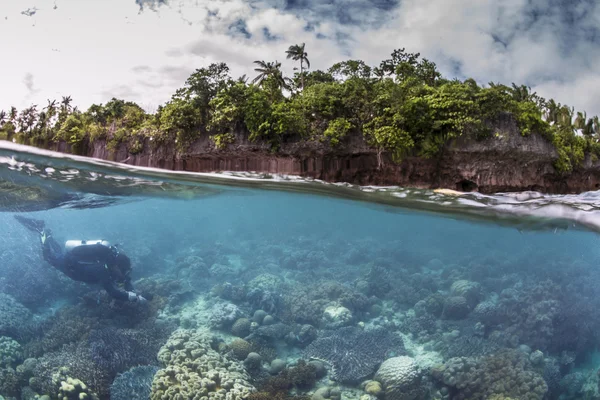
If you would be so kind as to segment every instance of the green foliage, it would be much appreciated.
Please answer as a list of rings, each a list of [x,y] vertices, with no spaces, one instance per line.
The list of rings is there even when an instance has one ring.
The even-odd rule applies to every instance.
[[[175,136],[179,147],[183,148],[188,144],[199,136],[202,116],[200,110],[194,106],[194,102],[189,99],[174,98],[164,106],[160,111],[159,118],[161,131]]]
[[[542,113],[532,101],[515,102],[513,110],[518,125],[522,135],[527,136],[534,132],[541,134],[547,138],[550,133],[550,125],[542,119]]]
[[[113,98],[105,104],[93,105],[83,113],[73,107],[70,95],[62,97],[62,101],[48,100],[48,105],[41,108],[34,104],[20,112],[14,107],[7,111],[0,111],[0,136],[25,141],[44,139],[64,140],[73,145],[79,145],[87,138],[92,140],[106,139],[108,148],[115,149],[122,143],[126,143],[131,154],[141,151],[147,137],[152,148],[176,140],[179,152],[203,134],[208,134],[217,148],[224,149],[239,135],[247,132],[250,141],[265,141],[276,151],[285,140],[307,139],[327,141],[334,146],[352,132],[362,132],[368,144],[377,149],[380,165],[387,151],[396,162],[409,155],[429,157],[440,156],[450,141],[466,136],[470,138],[490,138],[491,129],[497,122],[514,120],[523,136],[540,134],[554,145],[558,154],[556,170],[566,174],[581,164],[586,155],[600,157],[600,120],[551,99],[547,100],[532,92],[530,87],[492,83],[482,88],[471,78],[464,81],[443,79],[434,63],[404,49],[394,49],[390,57],[374,68],[360,60],[348,60],[336,63],[326,71],[305,71],[310,65],[304,44],[291,45],[286,52],[288,61],[298,63],[293,80],[283,75],[280,61],[254,61],[257,76],[249,83],[245,75],[234,81],[229,77],[229,67],[223,63],[214,63],[194,71],[166,104],[159,106],[156,113],[148,114],[135,103]],[[584,137],[572,134],[574,127],[582,132]]]
[[[5,122],[0,129],[0,133],[2,133],[5,135],[5,139],[13,136],[16,132],[16,126],[11,122]]]
[[[412,150],[415,144],[409,133],[398,127],[385,125],[385,126],[378,127],[372,130],[369,136],[369,141],[371,145],[377,148],[384,149],[391,152],[395,162],[399,162],[408,152]]]
[[[142,139],[138,138],[137,138],[133,140],[128,149],[128,152],[133,155],[135,155],[141,153],[144,147],[144,143]]]
[[[587,147],[587,142],[585,138],[575,135],[572,129],[568,128],[558,128],[553,136],[552,141],[558,152],[558,158],[554,165],[555,169],[560,173],[564,174],[571,173],[573,169],[581,165],[585,157],[585,151]]]
[[[244,113],[244,123],[249,132],[249,140],[254,141],[258,139],[268,137],[270,133],[270,119],[272,112],[272,106],[267,93],[254,87],[250,91],[243,111]]]
[[[215,98],[211,99],[210,106],[213,111],[207,126],[207,130],[211,132],[222,133],[232,132],[243,121],[244,115],[244,109],[248,90],[246,85],[238,82],[231,85],[219,91]]]
[[[57,133],[57,138],[63,140],[72,145],[76,145],[80,143],[85,139],[86,133],[83,115],[80,113],[74,113],[69,115],[61,125]]]
[[[469,128],[473,128],[477,131],[483,128],[483,122],[480,118],[479,105],[476,100],[476,96],[478,88],[470,83],[451,82],[441,86],[430,94],[425,96],[425,100],[427,101],[433,121],[433,127],[434,131],[444,138],[449,139],[455,138],[459,136]]]
[[[304,74],[304,89],[310,86],[321,83],[331,83],[335,82],[335,78],[330,73],[324,72],[320,70],[309,72]],[[294,79],[296,83],[301,75],[297,74]],[[298,86],[297,82],[296,86]]]
[[[330,143],[335,146],[335,145],[339,144],[340,140],[345,137],[347,133],[352,129],[352,125],[349,121],[344,118],[337,118],[331,121],[328,126],[324,133],[324,136],[329,139]]]
[[[235,139],[234,135],[230,133],[222,133],[220,134],[216,134],[211,136],[211,138],[217,149],[225,149],[229,144],[234,143]]]
[[[370,78],[372,70],[372,68],[360,60],[346,60],[348,61],[339,62],[330,67],[328,71],[331,75],[338,79],[342,79],[343,80],[351,78],[366,79]]]
[[[272,109],[271,121],[272,134],[279,139],[286,135],[293,136],[305,136],[307,129],[306,119],[299,108],[296,103],[289,101],[280,102],[275,104]]]

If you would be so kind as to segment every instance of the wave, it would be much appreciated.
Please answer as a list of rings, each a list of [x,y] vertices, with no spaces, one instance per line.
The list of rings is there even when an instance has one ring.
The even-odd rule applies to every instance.
[[[361,186],[344,183],[333,183],[287,175],[249,172],[220,172],[202,173],[133,166],[109,161],[55,152],[0,140],[0,211],[18,212],[57,208],[88,208],[109,206],[127,201],[137,201],[150,197],[160,197],[183,200],[247,190],[272,190],[317,195],[362,202],[377,207],[385,206],[385,210],[391,212],[423,212],[445,217],[509,226],[522,230],[543,230],[574,229],[600,232],[600,192],[587,192],[575,195],[550,195],[536,192],[500,193],[488,195],[475,192],[465,193],[447,189],[417,189],[394,186]]]

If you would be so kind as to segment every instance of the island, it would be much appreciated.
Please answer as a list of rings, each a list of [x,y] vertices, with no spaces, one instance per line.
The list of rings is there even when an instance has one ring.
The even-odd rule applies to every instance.
[[[541,97],[525,85],[490,83],[482,86],[472,79],[461,80],[444,78],[433,62],[402,48],[394,50],[389,58],[374,66],[352,59],[336,63],[326,70],[312,70],[304,43],[288,47],[286,59],[299,65],[293,77],[284,76],[279,61],[255,61],[255,77],[232,77],[226,63],[215,63],[195,70],[166,103],[150,114],[134,102],[114,98],[105,104],[94,104],[84,111],[74,106],[70,95],[59,101],[50,99],[45,107],[34,105],[20,111],[15,108],[0,112],[0,138],[47,149],[135,165],[196,172],[245,171],[296,175],[333,182],[345,182],[362,185],[392,185],[420,188],[440,188],[487,193],[530,190],[548,193],[578,193],[600,189],[600,120],[554,100]]]

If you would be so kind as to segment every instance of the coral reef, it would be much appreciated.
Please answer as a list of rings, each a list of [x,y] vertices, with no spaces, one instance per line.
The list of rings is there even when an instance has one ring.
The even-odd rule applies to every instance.
[[[250,378],[241,363],[231,360],[215,351],[211,346],[212,340],[205,330],[187,330],[179,329],[173,333],[167,342],[158,353],[158,358],[165,366],[157,372],[152,383],[151,400],[164,400],[186,398],[198,400],[210,394],[210,398],[217,399],[237,400],[246,399],[255,389],[249,382]]]
[[[32,320],[32,315],[30,311],[11,296],[0,292],[0,335],[9,336],[18,340],[19,339],[25,337],[29,337],[31,333],[30,328]]]
[[[46,353],[60,349],[63,345],[77,342],[80,340],[92,330],[98,328],[100,324],[99,318],[83,316],[79,307],[65,306],[54,315],[41,324],[41,329],[44,333],[40,339],[29,342],[25,347],[25,354],[29,357],[39,357]]]
[[[120,329],[111,327],[92,331],[87,340],[63,346],[59,351],[50,352],[39,358],[33,372],[33,376],[30,380],[30,386],[38,392],[48,394],[53,392],[54,383],[51,377],[64,366],[70,366],[69,376],[84,382],[101,398],[108,396],[111,384],[116,374],[139,364],[149,364],[156,363],[156,355],[162,343],[166,340],[165,332],[157,328],[144,330]]]
[[[461,296],[453,296],[446,299],[444,303],[443,314],[443,318],[458,320],[463,319],[470,313],[471,309],[468,302],[466,298]]]
[[[425,392],[424,388],[421,384],[422,374],[413,358],[403,356],[386,359],[381,365],[377,371],[373,379],[381,384],[385,393],[386,400],[414,400],[422,396]],[[371,386],[371,391],[378,391]]]
[[[453,398],[458,400],[462,399],[489,398],[493,396],[501,396],[529,400],[542,400],[548,388],[541,375],[532,370],[527,355],[517,350],[502,350],[493,355],[477,358],[458,357],[450,359],[440,366],[435,367],[432,371],[433,376],[441,381],[453,391]]]
[[[237,320],[243,316],[243,312],[235,304],[222,302],[217,304],[213,306],[212,313],[209,321],[212,327],[219,329],[226,329],[232,326]]]
[[[324,361],[332,367],[334,379],[341,382],[357,382],[371,375],[379,364],[389,355],[399,355],[405,352],[402,339],[390,333],[384,329],[363,330],[355,327],[347,327],[338,329],[315,340],[304,351],[304,357]]]
[[[138,366],[132,368],[124,373],[118,375],[113,382],[110,388],[110,400],[147,400],[150,396],[153,378],[156,373],[160,368],[155,366]]]
[[[67,377],[66,380],[61,380],[58,394],[58,398],[62,400],[99,400],[98,396],[94,393],[89,391],[88,387],[80,380]]]
[[[238,318],[231,328],[231,333],[236,336],[241,337],[245,337],[249,335],[250,334],[251,326],[251,322],[249,319],[245,318]]]
[[[14,367],[16,363],[22,360],[23,355],[21,347],[19,343],[11,338],[10,337],[0,336],[0,367]]]

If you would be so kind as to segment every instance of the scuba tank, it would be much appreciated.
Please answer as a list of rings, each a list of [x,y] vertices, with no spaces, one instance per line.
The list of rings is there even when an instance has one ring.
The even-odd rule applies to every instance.
[[[110,243],[108,241],[104,240],[69,240],[65,242],[65,252],[69,252],[81,246],[84,246],[100,244],[107,247],[111,247]]]

